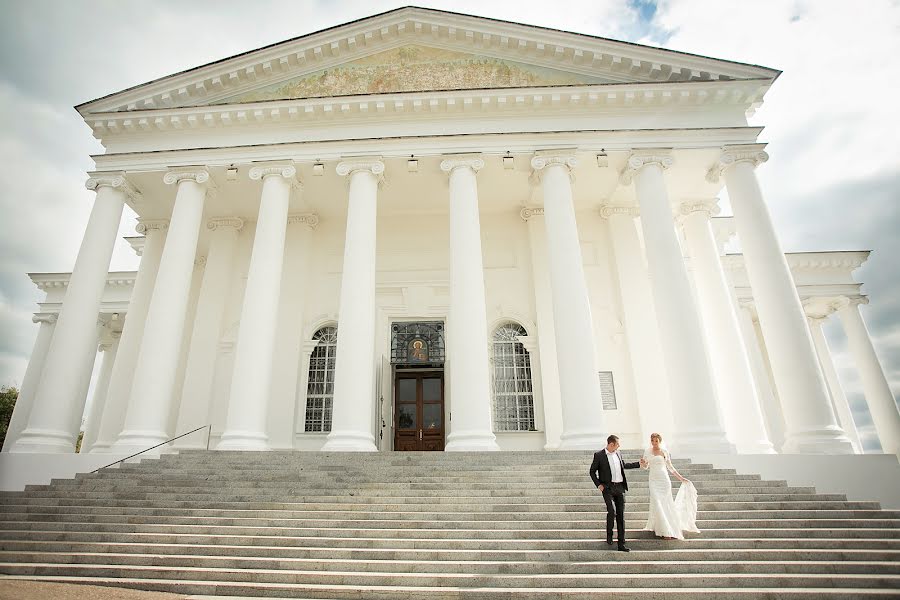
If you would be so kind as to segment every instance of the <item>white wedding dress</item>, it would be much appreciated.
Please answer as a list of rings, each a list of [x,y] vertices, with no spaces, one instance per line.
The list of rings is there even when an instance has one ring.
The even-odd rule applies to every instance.
[[[644,530],[654,532],[657,536],[684,539],[684,531],[699,532],[696,526],[697,502],[697,493],[695,487],[689,482],[682,483],[677,498],[673,500],[669,471],[674,469],[667,454],[655,456],[650,449],[644,455],[649,471],[649,515]]]

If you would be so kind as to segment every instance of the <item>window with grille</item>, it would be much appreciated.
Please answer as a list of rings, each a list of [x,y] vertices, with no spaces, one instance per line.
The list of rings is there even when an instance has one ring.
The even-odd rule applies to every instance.
[[[327,326],[320,329],[314,334],[313,339],[319,341],[310,357],[305,419],[305,432],[331,432],[332,404],[334,386],[334,377],[337,340],[337,326]]]
[[[492,338],[494,426],[495,431],[535,431],[534,402],[530,361],[530,357],[518,337],[528,335],[523,327],[515,323],[507,323],[495,329]]]

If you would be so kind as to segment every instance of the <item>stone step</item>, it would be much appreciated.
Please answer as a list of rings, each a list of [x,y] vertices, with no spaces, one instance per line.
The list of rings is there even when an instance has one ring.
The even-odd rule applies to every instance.
[[[811,573],[787,574],[704,573],[700,574],[608,573],[534,575],[473,575],[462,573],[440,573],[422,572],[410,573],[297,570],[281,569],[274,570],[112,565],[95,565],[9,562],[0,564],[0,573],[19,576],[52,576],[61,572],[68,576],[104,578],[140,578],[258,584],[319,585],[390,586],[537,588],[545,587],[564,588],[627,588],[660,587],[673,584],[690,587],[825,588],[900,588],[900,576],[884,574],[815,574]]]
[[[211,534],[189,533],[141,532],[59,531],[4,530],[3,540],[25,540],[103,542],[126,541],[141,543],[185,543],[241,545],[287,545],[311,547],[372,548],[397,549],[457,549],[462,550],[485,549],[519,549],[530,550],[567,548],[585,550],[596,549],[606,544],[601,539],[579,538],[571,535],[524,539],[500,539],[480,535],[467,538],[405,537],[382,537],[370,536],[342,537],[335,535],[289,535],[285,533],[270,535]],[[819,530],[711,530],[685,540],[695,547],[715,547],[749,548],[764,545],[780,548],[850,548],[891,549],[900,548],[900,542],[895,535],[882,535],[886,530],[842,530],[838,533]],[[633,529],[625,533],[629,544],[656,547],[657,540],[651,533]]]
[[[561,599],[608,600],[610,596],[609,588],[553,588],[477,587],[377,586],[294,584],[274,584],[130,578],[108,578],[53,576],[20,577],[28,580],[101,585],[184,594],[201,595],[195,600],[235,600],[252,597],[267,597],[271,599],[336,600],[396,600],[401,597],[405,600],[556,600]],[[849,598],[896,598],[896,592],[892,589],[862,588],[845,587],[838,589],[827,587],[786,588],[748,588],[744,579],[739,587],[682,587],[673,589],[671,582],[663,587],[643,587],[639,589],[616,588],[615,598],[647,600],[664,597],[668,600],[714,599],[719,600],[770,600],[774,599],[845,600]]]
[[[641,541],[632,545],[632,552],[628,554],[613,552],[604,543],[591,550],[560,549],[556,550],[495,550],[408,549],[307,547],[285,546],[173,543],[162,543],[47,541],[25,539],[0,541],[0,550],[14,554],[18,552],[49,553],[102,553],[106,552],[150,554],[155,556],[186,555],[205,557],[224,557],[247,556],[262,558],[295,558],[317,560],[350,560],[373,561],[397,560],[416,561],[500,561],[516,563],[541,561],[562,562],[592,561],[675,560],[697,562],[728,559],[735,563],[761,561],[812,561],[899,562],[900,548],[877,549],[855,548],[782,548],[762,547],[737,549],[727,548],[696,548],[694,543],[657,540],[652,545]]]
[[[103,565],[109,562],[116,565],[229,569],[299,570],[329,572],[334,571],[400,573],[430,572],[435,573],[506,574],[534,575],[539,574],[589,574],[609,572],[638,574],[649,573],[659,574],[722,573],[756,574],[775,573],[780,574],[831,573],[900,575],[900,562],[893,560],[842,560],[837,563],[830,560],[757,560],[736,565],[733,560],[603,560],[554,562],[549,561],[449,560],[369,560],[322,558],[273,558],[249,556],[200,556],[189,554],[164,555],[141,553],[92,552],[18,552],[0,551],[0,563],[13,559],[17,562],[55,564]]]
[[[0,528],[14,528],[14,524],[55,523],[165,525],[240,527],[265,526],[270,527],[353,528],[382,528],[419,529],[434,528],[437,524],[446,529],[476,529],[484,527],[484,521],[467,520],[443,521],[372,518],[368,519],[280,518],[245,517],[241,518],[220,517],[148,516],[96,514],[56,514],[0,513]],[[735,513],[729,518],[712,518],[713,514],[708,517],[701,513],[697,521],[699,529],[731,527],[729,528],[771,528],[788,527],[831,528],[836,527],[893,528],[900,529],[900,519],[854,518],[828,518],[821,516],[803,519],[779,518],[777,512],[768,519],[751,519],[740,513]],[[543,518],[526,522],[490,520],[489,526],[496,529],[581,529],[592,530],[596,528],[596,522],[581,519],[575,520],[551,520]],[[635,522],[646,520],[647,513],[630,513],[628,519]]]

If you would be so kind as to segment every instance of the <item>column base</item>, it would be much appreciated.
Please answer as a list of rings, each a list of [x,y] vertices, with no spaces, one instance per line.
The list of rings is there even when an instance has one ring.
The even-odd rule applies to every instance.
[[[271,449],[268,444],[268,436],[263,433],[251,431],[226,431],[222,435],[215,449],[217,451],[270,451]]]
[[[743,443],[739,441],[736,445],[738,454],[777,454],[777,453],[773,445],[767,440],[763,440],[761,441],[749,442]]]
[[[724,432],[718,431],[714,432],[696,431],[690,431],[681,433],[674,435],[675,439],[671,445],[672,450],[680,454],[737,454],[736,445],[729,441]]]
[[[89,450],[88,454],[107,454],[111,453],[111,442],[96,442]]]
[[[450,433],[447,438],[448,442],[444,450],[448,452],[457,451],[499,451],[500,449],[496,442],[496,438],[493,433],[481,431],[464,431]]]
[[[814,430],[799,432],[789,432],[786,436],[786,440],[782,448],[782,453],[787,454],[855,454],[852,441],[837,427],[818,430]]]
[[[110,447],[109,452],[117,454],[133,454],[146,451],[145,454],[151,456],[158,455],[165,451],[163,446],[152,448],[166,441],[170,438],[165,432],[157,431],[126,430],[121,433],[115,443]]]
[[[560,443],[557,450],[589,450],[596,451],[606,447],[607,443],[606,441],[608,433],[599,431],[585,431],[579,432],[563,433],[560,437]]]
[[[345,431],[335,431],[330,433],[321,451],[348,452],[377,452],[378,450],[374,442],[374,436],[367,432]]]
[[[26,429],[9,449],[9,453],[49,453],[54,454],[75,453],[75,440],[69,432],[57,430],[35,429]]]

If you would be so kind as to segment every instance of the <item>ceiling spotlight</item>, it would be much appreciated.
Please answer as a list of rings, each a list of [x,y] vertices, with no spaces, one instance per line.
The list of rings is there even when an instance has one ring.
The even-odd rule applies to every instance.
[[[324,163],[320,162],[315,162],[312,167],[313,175],[316,176],[320,176],[324,175],[325,167]]]
[[[502,157],[503,165],[504,169],[510,170],[514,168],[514,158],[511,154],[507,153],[506,155]]]
[[[238,170],[236,166],[230,166],[226,168],[226,181],[236,181],[238,178]]]
[[[407,168],[409,172],[417,172],[418,170],[418,160],[412,157],[407,161]]]
[[[604,149],[601,149],[600,153],[596,154],[597,167],[608,167],[609,165],[608,160],[608,156]]]

